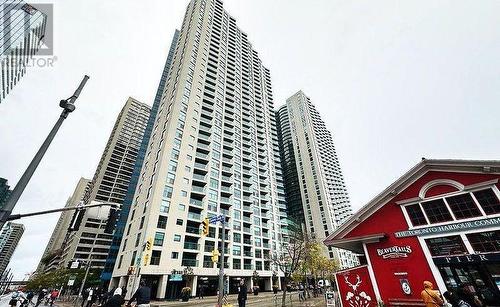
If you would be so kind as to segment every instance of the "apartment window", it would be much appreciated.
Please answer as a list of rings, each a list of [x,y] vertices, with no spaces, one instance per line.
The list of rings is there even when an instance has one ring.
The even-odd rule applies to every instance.
[[[185,205],[183,204],[178,204],[178,207],[179,211],[185,211]]]
[[[174,242],[180,242],[181,240],[181,236],[177,234],[175,234],[174,237]]]
[[[233,233],[233,241],[236,243],[241,243],[241,234],[239,233]]]
[[[175,174],[173,173],[168,173],[167,176],[166,182],[169,184],[173,184],[175,180]]]
[[[466,235],[472,247],[475,252],[500,252],[500,231],[496,231],[492,231],[476,233]]]
[[[153,250],[151,256],[150,265],[158,265],[160,264],[161,252],[162,251],[159,251]]]
[[[122,251],[124,251],[126,249],[127,243],[127,241],[129,240],[125,239],[123,245]]]
[[[191,168],[189,166],[185,166],[185,171],[187,172],[191,172]]]
[[[136,259],[137,251],[134,251],[131,258],[130,265],[130,266],[134,266],[135,264]]]
[[[481,213],[476,205],[473,200],[470,194],[465,194],[454,196],[446,198],[448,204],[456,219],[462,219],[474,217],[481,216]]]
[[[419,204],[413,204],[415,205],[410,205],[405,207],[411,222],[413,226],[418,226],[427,224],[427,222]]]
[[[241,254],[241,246],[233,245],[233,255],[238,256],[242,255]]]
[[[171,257],[173,259],[178,259],[179,255],[179,253],[177,252],[172,252]]]
[[[187,178],[183,178],[183,183],[185,184],[189,184],[189,179]]]
[[[178,225],[182,226],[183,224],[183,220],[181,219],[177,219],[176,224],[177,225]]]
[[[166,200],[162,200],[161,204],[160,205],[160,212],[163,213],[167,213],[169,212],[170,202]]]
[[[241,259],[233,259],[233,269],[239,269],[237,270],[241,269]]]
[[[425,202],[422,203],[422,206],[431,224],[432,223],[436,223],[445,222],[453,220],[453,219],[445,204],[443,199],[436,199],[436,200]]]
[[[141,219],[139,229],[142,229],[144,224],[145,219],[144,215]]]
[[[456,236],[441,237],[430,239],[425,240],[430,252],[432,256],[444,256],[466,254],[467,250],[460,236],[456,235]]]
[[[119,261],[118,264],[118,268],[121,268],[123,257],[123,255],[120,255]]]
[[[162,246],[164,240],[165,234],[161,232],[156,232],[155,234],[154,241],[153,245],[156,246]]]
[[[487,189],[479,191],[473,192],[474,195],[483,209],[484,211],[487,215],[496,214],[500,213],[500,203],[498,198],[495,193],[492,189]]]
[[[139,246],[141,235],[139,232],[136,237],[135,247]]]
[[[169,186],[165,186],[163,193],[163,197],[167,198],[171,198],[172,196],[173,188]]]
[[[177,169],[177,162],[173,160],[170,160],[168,168],[169,171],[175,172]]]
[[[187,197],[187,191],[182,190],[181,192],[181,196],[183,197]]]
[[[160,216],[158,217],[157,228],[166,229],[167,223],[168,218],[165,216]]]

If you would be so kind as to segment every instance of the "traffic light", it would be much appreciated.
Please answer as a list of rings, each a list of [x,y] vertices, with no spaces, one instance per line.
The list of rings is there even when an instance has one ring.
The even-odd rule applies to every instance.
[[[202,221],[202,233],[205,237],[206,236],[209,234],[209,220],[210,219],[206,218]]]
[[[72,232],[73,231],[78,231],[84,216],[85,212],[85,210],[83,209],[79,209],[77,210],[76,210],[69,225],[68,231]]]
[[[152,238],[150,237],[145,243],[145,249],[147,252],[151,250],[152,246]]]
[[[111,207],[109,213],[107,223],[106,223],[104,232],[108,234],[113,234],[119,215],[119,210],[115,208]]]
[[[220,253],[219,252],[217,249],[214,249],[212,252],[212,254],[211,259],[213,263],[217,263],[218,262]]]

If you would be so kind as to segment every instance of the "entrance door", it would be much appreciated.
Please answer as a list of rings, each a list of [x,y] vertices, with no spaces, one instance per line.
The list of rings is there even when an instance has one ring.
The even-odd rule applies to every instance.
[[[480,264],[450,264],[448,265],[442,265],[438,267],[448,290],[455,291],[462,289],[477,296],[482,300],[484,304],[494,304],[491,306],[498,306],[498,302],[500,302],[500,291],[486,265]]]

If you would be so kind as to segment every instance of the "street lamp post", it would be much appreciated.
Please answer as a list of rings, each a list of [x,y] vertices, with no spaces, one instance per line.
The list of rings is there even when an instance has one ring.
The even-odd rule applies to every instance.
[[[15,206],[43,157],[63,122],[68,116],[72,112],[75,110],[75,102],[89,78],[86,74],[79,86],[70,98],[60,101],[59,105],[63,110],[59,118],[29,165],[17,183],[4,206],[0,211],[0,229],[2,228]]]

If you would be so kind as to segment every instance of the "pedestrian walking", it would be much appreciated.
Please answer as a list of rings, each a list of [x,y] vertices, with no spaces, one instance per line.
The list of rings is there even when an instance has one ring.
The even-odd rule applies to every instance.
[[[51,292],[50,297],[50,306],[52,306],[54,302],[58,297],[59,295],[59,291],[56,289],[55,289]]]
[[[204,299],[204,285],[198,285],[197,294],[198,299]]]
[[[40,305],[44,298],[47,293],[47,289],[44,288],[40,290],[38,294],[37,302],[35,306],[36,307],[38,307]]]
[[[441,306],[445,303],[444,302],[439,292],[435,290],[433,290],[433,284],[429,281],[424,281],[424,289],[421,293],[421,296],[423,301],[426,305],[426,307],[432,307]]]
[[[104,306],[105,307],[121,307],[124,303],[125,301],[123,297],[122,296],[122,290],[121,288],[117,288],[114,292],[112,297],[107,300]]]
[[[92,288],[91,287],[88,291],[88,295],[86,299],[86,307],[91,307],[95,300],[94,289]]]
[[[247,289],[245,285],[243,279],[240,283],[238,291],[238,298],[237,296],[238,302],[238,306],[240,307],[244,307],[246,306],[247,294]]]
[[[127,305],[130,306],[132,302],[136,300],[137,302],[137,307],[149,307],[150,305],[151,289],[147,286],[146,285],[144,281],[140,281],[140,287],[138,288],[134,294],[130,299]]]
[[[299,286],[298,293],[299,297],[299,301],[305,301],[305,289],[302,283],[300,283]]]

